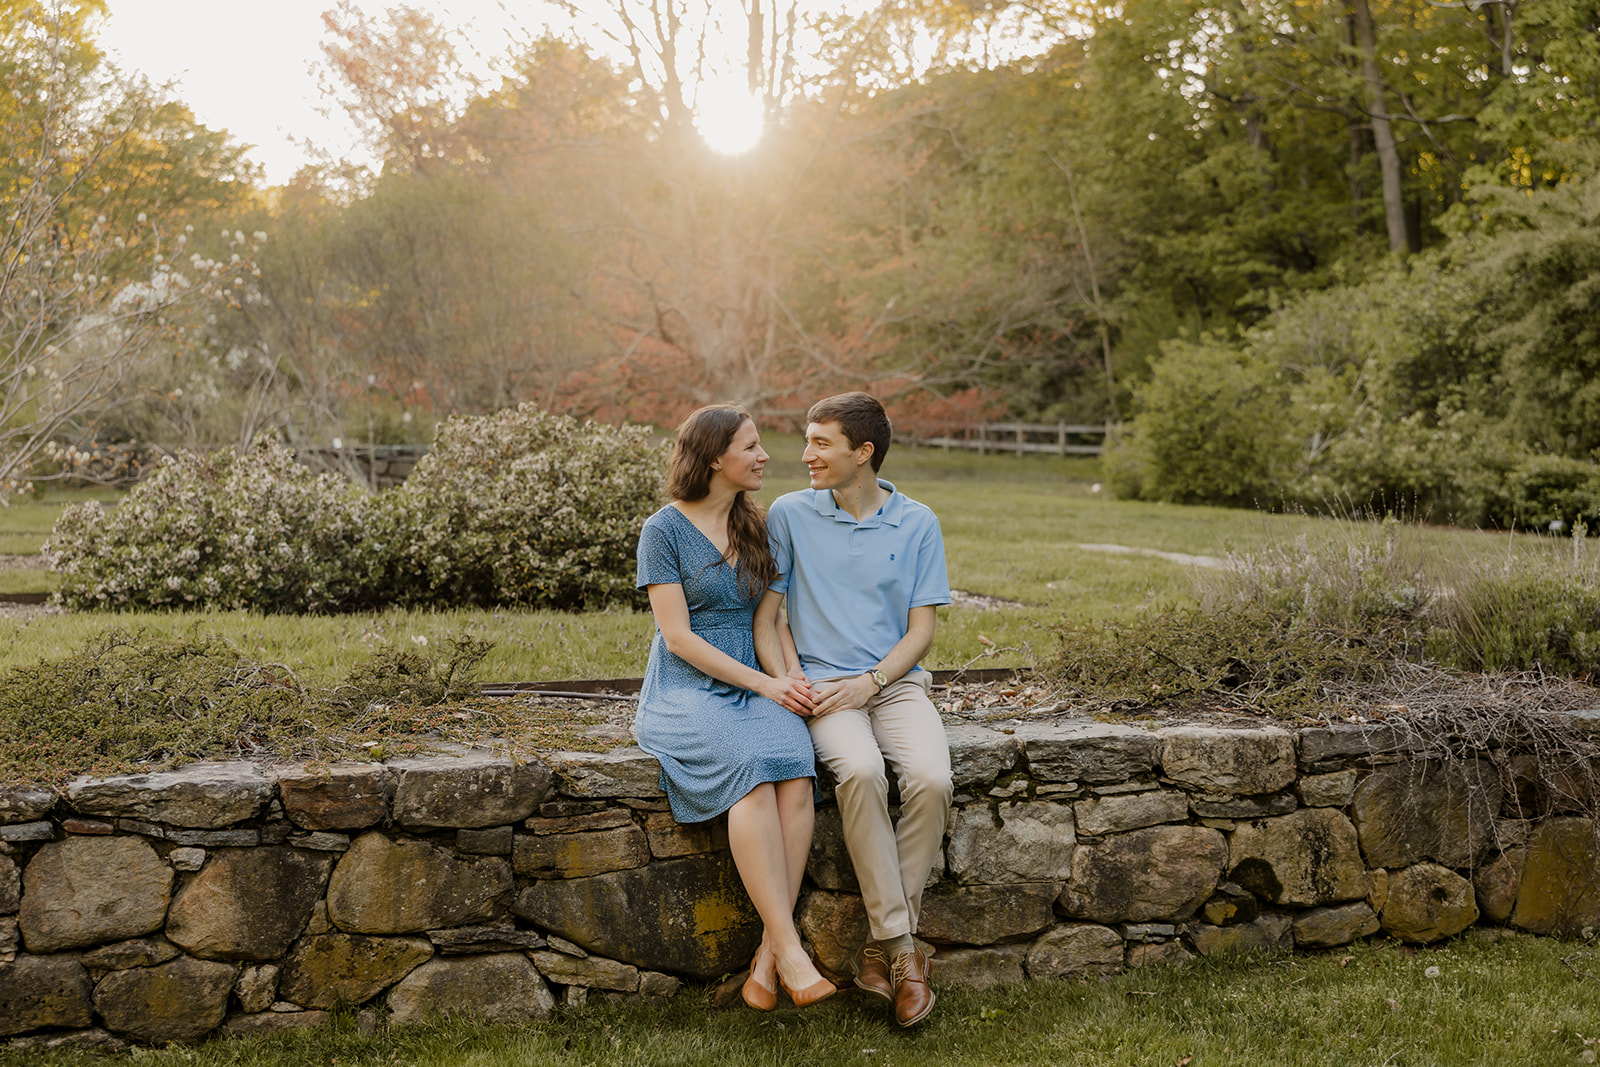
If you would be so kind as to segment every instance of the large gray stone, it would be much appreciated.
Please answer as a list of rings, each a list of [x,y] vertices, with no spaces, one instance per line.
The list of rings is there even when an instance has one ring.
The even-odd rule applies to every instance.
[[[462,924],[488,916],[496,899],[513,889],[511,865],[501,857],[460,857],[423,841],[395,841],[376,831],[361,835],[340,858],[328,885],[327,903],[329,920],[338,928],[349,933],[384,934],[411,933]]]
[[[660,767],[656,760],[638,748],[628,747],[599,753],[585,752],[566,752],[550,754],[547,758],[554,773],[556,789],[564,795],[583,798],[653,798],[665,796],[659,785]]]
[[[592,956],[580,958],[548,950],[529,952],[529,957],[543,976],[557,984],[624,992],[637,992],[640,984],[640,973],[637,967],[616,961]]]
[[[1397,868],[1429,859],[1448,867],[1471,868],[1490,844],[1501,803],[1502,786],[1497,769],[1489,760],[1474,759],[1458,761],[1420,760],[1379,767],[1356,788],[1351,808],[1364,856],[1371,867]]]
[[[20,907],[21,897],[21,876],[19,868],[9,856],[0,855],[0,915],[14,915]]]
[[[643,867],[651,861],[651,854],[646,834],[638,826],[630,824],[612,829],[575,833],[516,834],[513,844],[513,868],[518,876],[536,878],[580,878],[613,871]]]
[[[1046,928],[1053,922],[1053,903],[1063,887],[1060,882],[1026,884],[971,886],[930,891],[924,894],[917,930],[919,936],[936,943],[986,945],[1030,935]]]
[[[1014,768],[1022,753],[1022,743],[1015,736],[969,724],[952,724],[944,727],[950,750],[953,782],[957,789],[987,784]]]
[[[187,882],[173,900],[166,927],[167,936],[193,956],[206,959],[271,960],[282,956],[308,923],[313,905],[322,895],[334,862],[330,853],[277,847],[215,851],[201,871]]]
[[[1074,855],[1071,878],[1059,901],[1067,915],[1103,923],[1156,921],[1179,921],[1189,918],[1214,891],[1227,858],[1227,845],[1220,831],[1202,827],[1172,826],[1144,829],[1081,842]]]
[[[1217,796],[1196,794],[1191,797],[1190,806],[1195,815],[1203,819],[1254,819],[1288,814],[1299,807],[1298,797],[1292,792],[1283,792],[1262,796]]]
[[[13,1052],[26,1052],[45,1053],[60,1051],[75,1053],[94,1053],[102,1055],[121,1055],[129,1050],[129,1043],[100,1028],[61,1032],[48,1032],[12,1039],[7,1045]]]
[[[1522,873],[1510,919],[1511,926],[1534,933],[1588,936],[1583,931],[1592,928],[1600,929],[1600,850],[1596,843],[1596,826],[1587,819],[1570,817],[1548,819],[1533,830],[1525,847]]]
[[[182,957],[154,967],[114,972],[100,981],[94,992],[94,1006],[110,1031],[155,1044],[197,1040],[218,1027],[225,1017],[229,997],[237,975],[237,968],[229,964]]]
[[[479,828],[514,823],[529,816],[552,791],[552,771],[539,760],[514,761],[510,756],[473,748],[456,755],[390,760],[395,786],[391,812],[396,823],[411,829],[452,828]]]
[[[1506,815],[1529,819],[1541,819],[1554,814],[1581,814],[1593,810],[1600,790],[1592,746],[1575,746],[1539,753],[1517,753],[1501,760],[1502,780],[1506,787],[1503,810]]]
[[[516,1022],[550,1017],[555,1000],[532,962],[519,952],[501,954],[434,959],[411,972],[388,995],[392,1025],[421,1021],[431,1015],[470,1013],[494,1022]]]
[[[1243,953],[1289,951],[1293,945],[1292,935],[1293,921],[1290,916],[1282,914],[1263,914],[1251,923],[1220,927],[1202,923],[1189,924],[1185,933],[1200,956],[1219,956]]]
[[[160,936],[134,939],[103,946],[80,954],[79,959],[90,971],[98,976],[104,972],[159,965],[179,956],[178,948]]]
[[[167,772],[100,779],[78,778],[67,786],[67,797],[80,814],[133,818],[187,828],[218,829],[257,816],[272,797],[274,782],[249,762],[195,764]]]
[[[1115,782],[1150,774],[1155,768],[1158,742],[1154,734],[1134,727],[1093,722],[1067,724],[1025,723],[1015,727],[1014,739],[1022,744],[1025,761],[1033,777],[1039,781],[1052,782],[1080,781],[1092,783]]]
[[[644,827],[651,854],[656,859],[665,859],[727,849],[726,819],[718,819],[700,823],[682,824],[677,822],[669,812],[648,812],[644,819]],[[827,811],[834,811],[836,816],[836,809],[824,808],[817,811],[819,825]]]
[[[1346,944],[1378,932],[1380,925],[1378,917],[1366,901],[1362,900],[1351,903],[1314,909],[1294,916],[1293,933],[1296,945],[1307,947],[1332,947]]]
[[[842,817],[836,806],[829,805],[816,809],[813,838],[806,869],[813,883],[820,888],[827,890],[859,892],[859,885],[843,834]]]
[[[1526,849],[1519,846],[1508,850],[1486,865],[1478,868],[1471,873],[1476,902],[1480,912],[1480,919],[1490,923],[1505,923],[1513,913],[1526,861]]]
[[[851,959],[855,949],[870,936],[869,922],[860,897],[852,893],[813,891],[802,895],[796,918],[797,929],[810,943],[821,965],[835,975],[846,976],[851,974]]]
[[[1327,727],[1310,728],[1299,731],[1300,759],[1303,764],[1312,766],[1331,760],[1411,751],[1421,743],[1420,736],[1410,724],[1402,721],[1392,723],[1370,724],[1338,724]]]
[[[1452,871],[1433,863],[1420,863],[1389,874],[1387,895],[1380,916],[1382,930],[1408,942],[1427,943],[1453,936],[1475,923],[1479,914],[1471,882]]]
[[[1027,946],[1005,946],[941,950],[933,962],[932,983],[936,991],[942,988],[953,987],[980,989],[1023,982],[1024,976],[1023,964]]]
[[[965,884],[998,884],[1061,881],[1070,873],[1076,842],[1073,813],[1069,804],[1034,801],[998,803],[993,809],[981,803],[955,811],[950,822],[947,861],[952,876]]]
[[[1209,794],[1256,795],[1276,792],[1290,785],[1296,777],[1296,761],[1293,735],[1284,730],[1270,727],[1245,730],[1228,730],[1197,726],[1180,726],[1158,731],[1162,772],[1166,778]]]
[[[277,781],[285,813],[296,825],[312,831],[343,831],[363,829],[380,823],[386,815],[389,772],[383,765],[360,763],[356,764],[337,764],[313,770],[305,767],[291,768],[279,773]]]
[[[521,930],[509,925],[461,927],[428,931],[428,938],[437,952],[444,955],[460,955],[494,953],[544,948],[547,940],[535,931]]]
[[[1352,799],[1358,775],[1352,768],[1339,771],[1316,775],[1310,775],[1300,778],[1296,784],[1296,792],[1302,803],[1309,807],[1345,807]]]
[[[0,963],[0,1036],[9,1036],[46,1027],[88,1027],[91,1021],[91,998],[93,987],[88,972],[76,959],[68,956],[31,956],[23,955],[8,963]]]
[[[29,952],[46,953],[138,937],[160,929],[168,909],[174,873],[144,840],[132,837],[72,837],[43,846],[24,869],[24,893],[18,920]]]
[[[30,786],[0,786],[0,825],[30,822],[43,819],[55,804],[56,794],[46,789]]]
[[[740,969],[754,952],[760,936],[760,921],[749,901],[730,856],[719,852],[660,861],[645,867],[584,878],[535,882],[517,894],[514,913],[596,954],[644,968],[709,978]]]
[[[1130,969],[1143,967],[1173,965],[1189,962],[1196,957],[1181,941],[1165,941],[1134,944],[1129,944],[1127,952],[1127,965]]]
[[[1110,973],[1121,969],[1124,961],[1124,941],[1115,929],[1095,924],[1067,923],[1053,928],[1035,940],[1028,948],[1025,959],[1027,976],[1036,978],[1088,973]]]
[[[435,955],[432,944],[424,937],[372,937],[331,933],[302,939],[283,962],[278,987],[281,998],[306,1008],[326,1009],[360,1005],[406,976]]]
[[[244,1013],[251,1014],[266,1012],[278,998],[280,968],[272,964],[264,964],[256,966],[244,966],[235,982],[234,995]]]
[[[1186,794],[1172,790],[1154,790],[1140,793],[1086,798],[1073,804],[1077,833],[1092,836],[1125,831],[1156,825],[1186,821],[1189,814],[1189,799]]]
[[[1260,914],[1259,902],[1254,895],[1232,882],[1223,882],[1201,908],[1198,917],[1205,922],[1217,926],[1226,926],[1253,922]]]
[[[1304,907],[1365,898],[1368,886],[1355,828],[1339,810],[1317,807],[1241,825],[1229,837],[1229,879],[1261,898],[1279,904]]]

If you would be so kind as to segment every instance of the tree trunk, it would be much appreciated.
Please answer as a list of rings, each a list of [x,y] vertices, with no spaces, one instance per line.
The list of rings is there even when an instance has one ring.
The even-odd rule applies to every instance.
[[[1363,81],[1366,87],[1367,103],[1376,148],[1379,159],[1386,221],[1391,252],[1411,250],[1408,241],[1401,177],[1401,165],[1384,96],[1382,80],[1377,60],[1376,32],[1367,0],[1351,0]]]

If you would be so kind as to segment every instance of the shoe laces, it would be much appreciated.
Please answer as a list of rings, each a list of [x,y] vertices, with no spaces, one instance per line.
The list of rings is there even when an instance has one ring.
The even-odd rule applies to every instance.
[[[912,978],[912,970],[915,963],[915,953],[905,952],[895,956],[891,962],[891,980],[897,985]]]
[[[890,962],[887,955],[881,947],[874,945],[866,945],[861,950],[861,955],[863,959],[886,964]]]

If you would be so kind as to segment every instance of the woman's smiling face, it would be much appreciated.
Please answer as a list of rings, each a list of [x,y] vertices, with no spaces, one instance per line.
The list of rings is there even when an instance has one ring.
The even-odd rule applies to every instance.
[[[770,457],[761,446],[759,434],[752,420],[745,420],[735,433],[727,449],[719,456],[713,469],[729,482],[734,489],[752,492],[759,491],[762,485],[763,470]]]

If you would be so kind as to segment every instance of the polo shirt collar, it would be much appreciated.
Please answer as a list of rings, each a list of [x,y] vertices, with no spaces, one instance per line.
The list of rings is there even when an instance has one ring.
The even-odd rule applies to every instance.
[[[889,492],[890,496],[876,514],[860,521],[861,526],[881,524],[899,527],[903,518],[906,498],[897,491],[893,483],[879,477],[878,484]],[[820,516],[829,517],[841,522],[856,523],[855,517],[838,506],[831,490],[810,490],[812,507]]]

